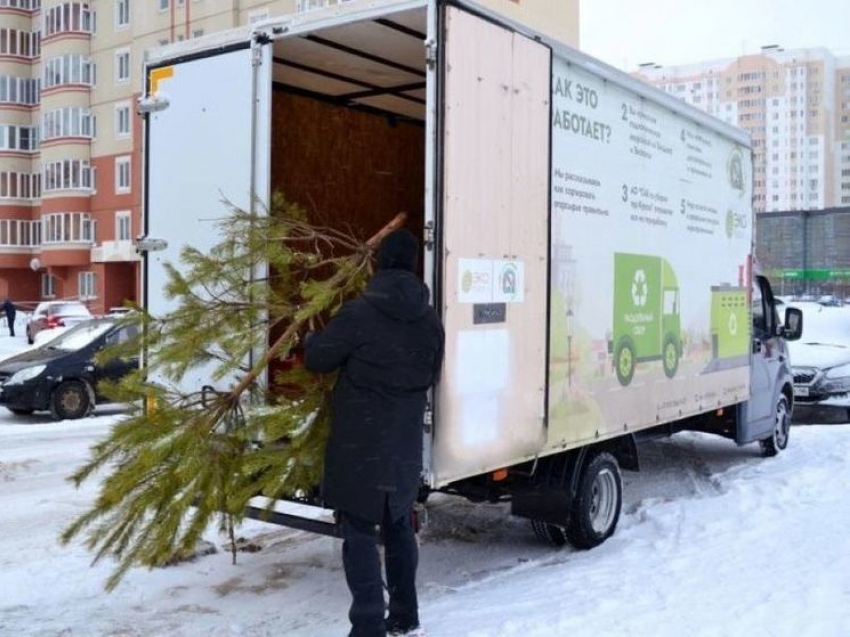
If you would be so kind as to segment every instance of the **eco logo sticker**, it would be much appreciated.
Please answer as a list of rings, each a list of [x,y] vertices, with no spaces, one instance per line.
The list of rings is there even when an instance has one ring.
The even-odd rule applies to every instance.
[[[735,219],[734,214],[731,209],[727,211],[725,227],[726,234],[728,238],[732,237],[734,231],[734,227]]]
[[[464,293],[468,293],[471,291],[473,283],[473,276],[470,270],[467,269],[463,271],[462,277],[461,288]]]
[[[737,315],[734,313],[730,313],[729,318],[728,327],[729,335],[733,336],[737,335],[738,329],[738,324]]]
[[[730,184],[734,190],[739,191],[739,196],[743,195],[745,189],[744,174],[743,154],[740,147],[736,147],[731,151],[727,166],[727,174]]]
[[[646,274],[641,268],[635,271],[631,289],[631,294],[634,305],[638,307],[644,307],[646,304],[648,291],[646,278]]]
[[[501,291],[504,296],[511,298],[516,297],[518,290],[518,274],[517,267],[512,263],[508,263],[502,269],[499,280],[500,280]]]

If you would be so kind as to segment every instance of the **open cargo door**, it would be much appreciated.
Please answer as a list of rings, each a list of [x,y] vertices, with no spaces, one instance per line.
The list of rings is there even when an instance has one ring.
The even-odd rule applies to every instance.
[[[258,44],[254,50],[247,41],[242,45],[208,51],[147,68],[147,102],[145,175],[146,181],[144,227],[148,245],[159,244],[157,249],[145,253],[143,298],[146,309],[154,316],[161,316],[175,307],[162,293],[167,281],[165,263],[179,266],[181,251],[186,244],[205,252],[221,240],[216,224],[227,212],[222,199],[247,210],[259,203],[252,200],[251,192],[259,202],[269,202],[269,153],[271,62],[271,46]],[[223,388],[230,384],[230,378],[212,383],[212,364],[193,367],[178,384],[185,391],[198,390],[207,384]]]
[[[548,47],[463,10],[446,5],[444,16],[442,116],[443,160],[441,308],[446,334],[446,364],[436,400],[432,469],[435,486],[533,458],[546,442],[549,191],[551,51]]]

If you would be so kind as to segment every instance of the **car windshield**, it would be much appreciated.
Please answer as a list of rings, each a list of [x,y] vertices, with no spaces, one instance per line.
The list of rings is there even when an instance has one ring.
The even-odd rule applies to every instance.
[[[79,325],[58,336],[47,344],[46,348],[52,350],[57,349],[67,351],[76,351],[88,345],[111,329],[115,324],[111,322],[87,322]]]
[[[77,303],[62,303],[50,307],[48,311],[52,314],[71,315],[90,315],[90,313],[84,305]]]

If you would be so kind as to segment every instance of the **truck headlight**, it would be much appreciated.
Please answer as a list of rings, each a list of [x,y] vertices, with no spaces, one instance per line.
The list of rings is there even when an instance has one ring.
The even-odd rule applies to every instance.
[[[13,374],[5,384],[8,385],[20,385],[39,376],[46,369],[46,365],[37,365],[35,366],[25,368]]]

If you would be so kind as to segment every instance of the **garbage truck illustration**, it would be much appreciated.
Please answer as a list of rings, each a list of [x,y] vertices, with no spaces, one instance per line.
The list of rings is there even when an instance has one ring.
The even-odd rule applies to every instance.
[[[622,386],[630,385],[637,363],[661,360],[665,375],[669,378],[675,377],[682,351],[679,286],[676,276],[670,264],[661,257],[647,255],[615,253],[614,312],[612,337],[609,343],[609,349],[613,354],[613,363],[617,378]]]

